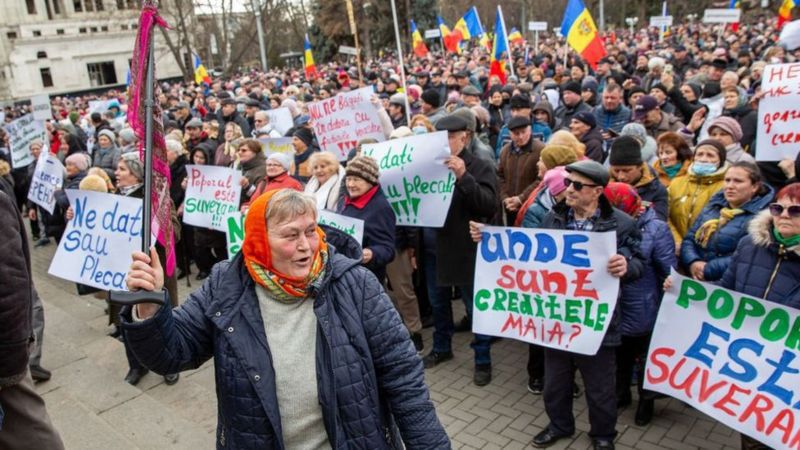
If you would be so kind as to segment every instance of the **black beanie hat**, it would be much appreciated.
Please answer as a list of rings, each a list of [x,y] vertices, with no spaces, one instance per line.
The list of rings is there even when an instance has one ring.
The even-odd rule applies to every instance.
[[[562,89],[562,92],[570,91],[576,93],[574,94],[580,95],[581,93],[581,84],[575,81],[570,81],[565,84]]]
[[[436,89],[429,89],[422,92],[421,98],[424,102],[434,107],[434,108],[438,108],[441,104],[440,95]]]
[[[294,131],[293,136],[296,137],[306,144],[307,147],[311,147],[313,139],[313,131],[305,127],[300,127]]]
[[[641,151],[641,146],[634,136],[620,136],[612,143],[610,151],[609,160],[609,165],[630,166],[637,166],[643,163]]]

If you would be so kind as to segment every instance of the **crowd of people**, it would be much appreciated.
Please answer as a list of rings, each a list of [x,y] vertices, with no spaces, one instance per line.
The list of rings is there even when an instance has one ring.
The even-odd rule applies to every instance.
[[[763,18],[733,30],[694,23],[676,26],[662,39],[656,29],[605,34],[606,56],[592,68],[554,37],[542,38],[539,48],[514,47],[507,82],[489,74],[489,55],[477,44],[458,54],[405,58],[405,85],[392,55],[366,62],[362,81],[355,66],[337,63],[321,65],[314,79],[292,69],[243,72],[204,86],[186,82],[162,83],[160,97],[172,183],[170,188],[178,255],[177,274],[166,276],[164,248],[149,255],[137,254],[128,283],[134,289],[165,290],[174,314],[148,305],[125,311],[109,305],[110,334],[125,340],[130,368],[124,380],[135,385],[152,368],[173,385],[179,372],[215,356],[221,400],[218,445],[271,446],[281,439],[288,446],[337,446],[341,441],[382,448],[395,425],[407,447],[448,445],[423,382],[421,371],[453,360],[453,333],[471,332],[476,245],[484,224],[587,231],[617,231],[617,253],[608,260],[608,271],[621,280],[619,303],[600,350],[593,357],[529,345],[527,392],[543,397],[550,424],[532,438],[534,447],[545,447],[575,432],[572,399],[585,392],[594,449],[614,448],[618,411],[632,403],[631,384],[637,385],[636,424],[645,426],[654,418],[656,394],[643,389],[643,367],[665,283],[671,271],[793,307],[800,307],[800,158],[758,163],[757,112],[766,65],[800,60],[800,50],[776,46],[774,28]],[[31,144],[32,155],[48,150],[62,160],[67,171],[52,214],[26,200],[33,167],[13,170],[0,160],[0,186],[27,216],[35,248],[58,242],[72,213],[64,189],[85,189],[142,197],[143,172],[136,135],[125,123],[125,93],[111,90],[100,97],[53,97],[53,120],[47,122],[48,141]],[[379,164],[360,150],[373,139],[362,139],[343,162],[320,148],[307,105],[366,85],[374,88],[372,104],[381,119],[386,140],[445,130],[451,157],[445,162],[457,182],[443,228],[397,227],[395,215],[381,189]],[[227,166],[242,171],[241,209],[247,213],[246,240],[240,256],[228,255],[224,233],[182,223],[187,164]],[[365,221],[361,246],[332,229],[317,230],[315,210],[327,210]],[[482,387],[492,382],[492,336],[473,335],[474,383]],[[265,328],[272,366],[244,367],[265,333],[244,332],[225,342],[220,336],[241,329],[238,314]],[[291,137],[294,153],[266,153],[258,138]],[[177,297],[177,281],[190,276],[207,282],[186,300]],[[281,134],[266,111],[287,107],[294,123]],[[34,292],[36,335],[40,345],[43,320],[41,302]],[[35,355],[29,364],[34,381],[50,378]],[[425,350],[421,330],[433,326],[432,348]],[[462,299],[466,315],[454,318],[452,300]],[[89,100],[103,100],[106,110],[89,112]],[[760,448],[758,443],[743,435],[742,448]],[[712,114],[709,103],[721,101],[721,114]],[[6,121],[25,111],[6,108]],[[231,313],[236,300],[251,310]],[[301,373],[304,382],[294,382],[287,373]],[[284,410],[282,401],[306,405]],[[91,294],[93,289],[78,285],[79,294]],[[271,407],[260,411],[259,398]],[[383,413],[393,412],[394,426]]]

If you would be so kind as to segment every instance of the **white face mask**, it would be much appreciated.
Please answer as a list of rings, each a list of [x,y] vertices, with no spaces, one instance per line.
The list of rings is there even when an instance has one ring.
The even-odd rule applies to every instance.
[[[427,129],[423,126],[416,126],[412,128],[413,133],[416,135],[421,135],[427,133]]]

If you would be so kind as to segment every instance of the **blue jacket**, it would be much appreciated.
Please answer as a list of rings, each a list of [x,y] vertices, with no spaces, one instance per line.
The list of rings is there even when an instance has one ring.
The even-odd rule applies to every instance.
[[[541,223],[545,216],[554,205],[549,205],[547,204],[553,201],[551,196],[547,187],[542,187],[537,194],[534,201],[526,211],[520,227],[527,228],[537,228]]]
[[[438,419],[425,384],[422,363],[398,314],[376,278],[356,261],[337,253],[332,247],[325,278],[311,290],[318,327],[316,347],[317,363],[318,396],[329,441],[334,449],[381,449],[398,448],[398,431],[407,448],[450,448],[449,440]],[[197,368],[213,356],[218,404],[217,449],[285,449],[271,357],[253,281],[245,267],[241,253],[232,260],[218,263],[201,288],[190,295],[182,306],[173,310],[162,307],[153,318],[132,324],[129,307],[122,314],[122,326],[126,341],[142,364],[160,375]]]
[[[680,257],[682,265],[688,269],[694,261],[706,261],[703,277],[707,281],[715,281],[720,279],[731,262],[731,258],[739,242],[747,233],[747,227],[750,221],[771,202],[775,191],[765,183],[764,186],[768,191],[765,195],[756,196],[747,203],[741,207],[745,212],[734,217],[711,237],[707,248],[702,247],[695,241],[695,233],[705,222],[712,219],[719,218],[721,209],[729,206],[727,201],[724,197],[724,188],[713,195],[685,236],[681,246]]]
[[[624,126],[631,121],[631,110],[622,104],[615,111],[606,111],[602,104],[595,106],[593,112],[597,122],[597,127],[603,130],[610,129],[619,134]]]
[[[785,248],[779,245],[772,235],[772,219],[768,211],[762,211],[750,222],[748,235],[741,240],[720,282],[721,287],[734,290],[746,295],[764,299],[795,308],[800,308],[800,246]]]
[[[384,280],[386,275],[385,268],[395,258],[396,216],[381,187],[377,185],[378,189],[362,210],[351,204],[345,206],[344,197],[338,207],[338,213],[346,216],[364,220],[364,230],[362,244],[363,249],[369,248],[373,254],[371,261],[365,265],[369,270],[373,272],[380,281]]]
[[[677,259],[675,253],[675,244],[668,226],[663,220],[658,219],[654,208],[649,208],[637,219],[637,225],[641,232],[642,238],[640,246],[640,251],[644,259],[644,263],[641,278],[621,284],[621,319],[620,330],[623,336],[640,336],[652,331],[657,315],[663,293],[662,289],[663,281],[670,273],[670,269],[677,266]]]

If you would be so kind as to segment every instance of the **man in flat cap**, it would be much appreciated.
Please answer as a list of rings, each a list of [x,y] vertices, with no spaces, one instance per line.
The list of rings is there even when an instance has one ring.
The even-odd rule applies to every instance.
[[[515,222],[517,212],[539,183],[537,166],[539,161],[541,150],[545,147],[542,142],[532,136],[530,117],[515,116],[509,121],[508,128],[510,132],[511,139],[501,150],[497,172],[499,183],[500,198],[505,214],[506,224],[511,225]]]
[[[455,184],[452,200],[443,228],[423,228],[423,237],[425,250],[424,263],[430,301],[433,308],[434,323],[433,350],[423,358],[425,367],[430,368],[453,358],[452,339],[454,328],[451,303],[449,293],[450,287],[456,286],[460,288],[469,321],[472,316],[474,272],[477,247],[472,241],[469,234],[469,221],[478,221],[485,223],[495,215],[497,203],[497,179],[491,163],[475,156],[466,149],[468,123],[461,117],[451,114],[438,121],[436,129],[447,131],[451,156],[445,163],[452,172]],[[490,336],[475,335],[471,345],[474,350],[475,363],[474,380],[476,385],[483,386],[491,382]]]
[[[221,144],[225,141],[224,134],[225,127],[228,122],[233,122],[240,126],[243,136],[251,136],[251,129],[249,124],[245,118],[237,111],[237,104],[235,100],[231,98],[226,98],[221,101],[221,107],[218,113],[217,117],[220,132],[216,143]]]
[[[572,436],[575,431],[575,422],[572,410],[575,368],[581,371],[589,413],[590,433],[594,449],[613,449],[616,434],[617,406],[615,380],[616,371],[615,348],[622,342],[616,319],[622,306],[618,303],[601,346],[595,355],[586,355],[549,348],[545,348],[545,379],[543,397],[546,412],[550,421],[548,426],[533,438],[532,445],[538,448],[548,447],[563,438]],[[616,231],[617,241],[617,253],[608,260],[607,269],[609,273],[625,282],[637,279],[643,270],[644,262],[639,250],[641,235],[634,220],[629,216],[613,207],[603,193],[609,181],[609,174],[605,167],[596,161],[584,160],[565,166],[568,173],[565,183],[567,187],[565,200],[557,204],[543,219],[540,228],[597,232]]]

